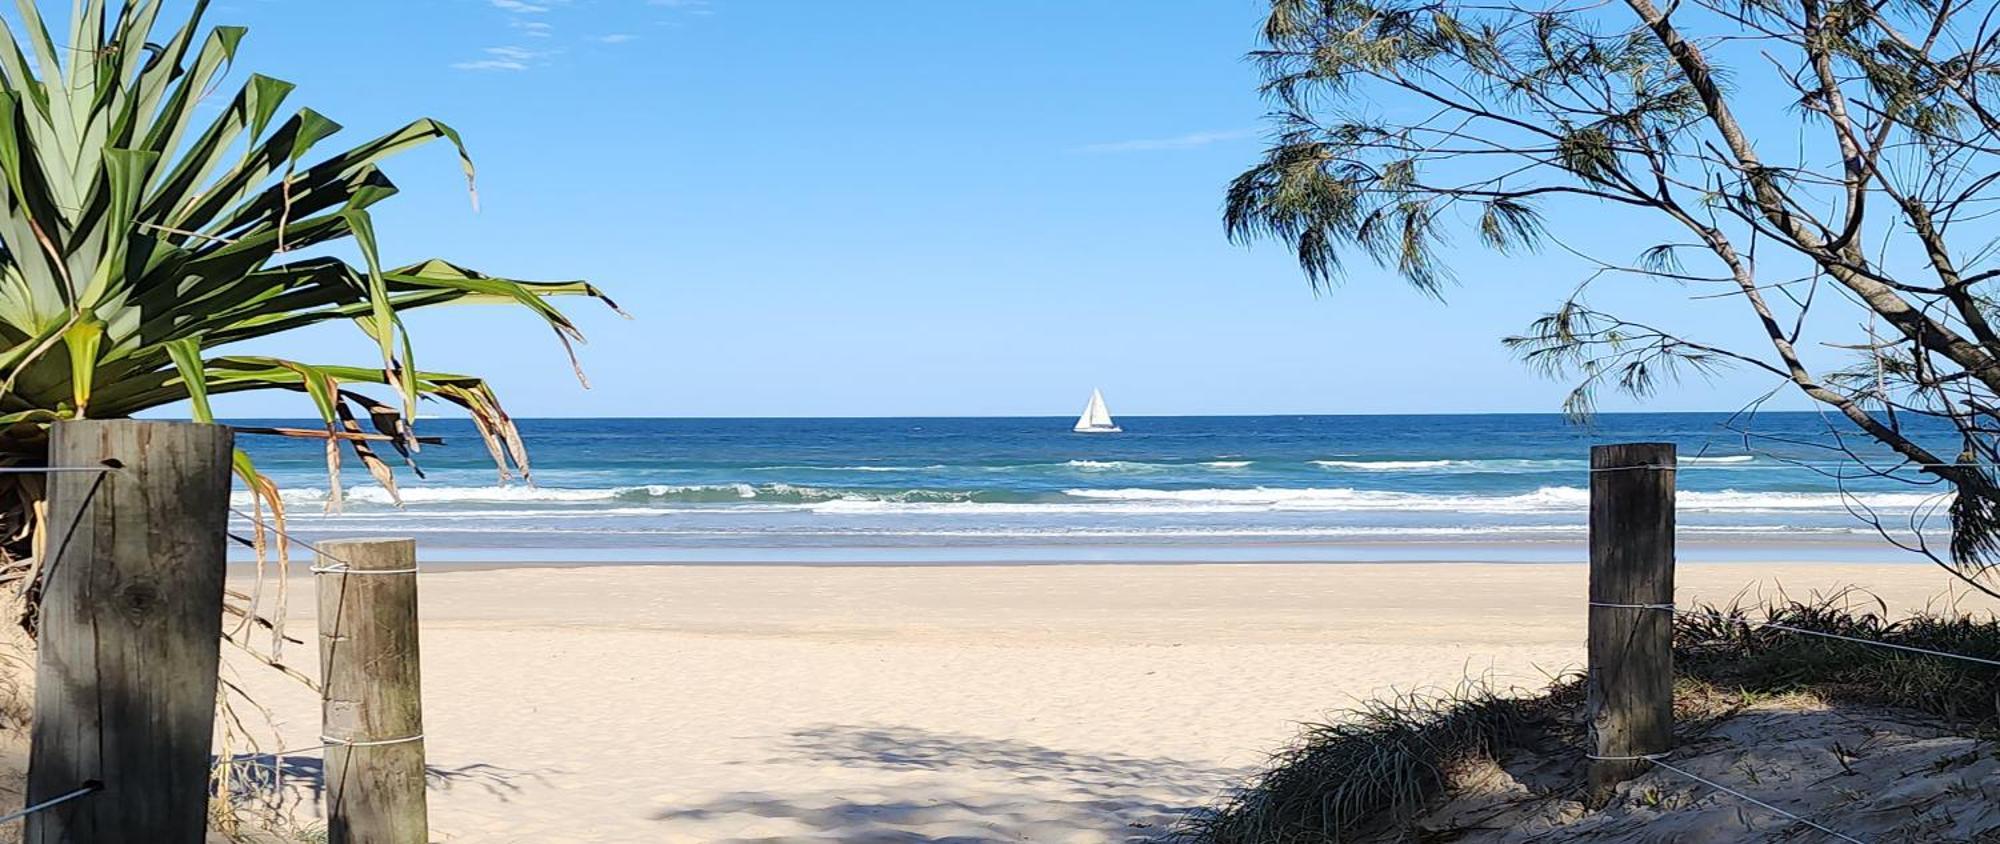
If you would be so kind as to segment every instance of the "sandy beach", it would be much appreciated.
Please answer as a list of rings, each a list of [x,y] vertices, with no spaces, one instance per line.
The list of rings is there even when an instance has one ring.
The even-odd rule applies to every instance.
[[[1145,840],[1246,773],[1308,721],[1370,694],[1455,683],[1471,674],[1527,688],[1578,664],[1582,655],[1584,566],[1547,564],[1346,564],[1340,565],[1101,565],[948,567],[604,566],[438,570],[421,575],[425,709],[434,839],[477,842],[960,841],[1109,842]],[[1947,599],[1950,578],[1924,565],[1697,564],[1680,567],[1681,601],[1864,586],[1901,612]],[[264,749],[312,744],[319,724],[312,692],[237,658],[231,677],[270,708],[276,729]],[[286,763],[299,819],[314,818],[314,757]],[[310,581],[293,579],[294,633],[311,633]],[[314,674],[311,646],[292,646],[290,661]]]
[[[2000,1],[1885,5],[1598,3],[1145,3],[758,3],[729,0],[15,1],[0,25],[0,456],[0,840],[97,844],[592,844],[1138,844],[1188,829],[1211,844],[1286,844],[1367,834],[1461,844],[1610,844],[1734,840],[1774,818],[1850,842],[2000,841],[2000,404],[2000,125],[1989,81],[2000,76]],[[1745,620],[1679,624],[1654,588],[1671,560],[1681,605],[1755,605]],[[1771,603],[1831,594],[1854,611],[1757,613]],[[381,601],[315,600],[334,581]],[[1927,558],[1978,573],[1969,587]]]

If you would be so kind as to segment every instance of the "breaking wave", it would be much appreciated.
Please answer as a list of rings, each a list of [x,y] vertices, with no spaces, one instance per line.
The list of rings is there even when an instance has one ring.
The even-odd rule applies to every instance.
[[[1309,461],[1314,465],[1330,470],[1368,472],[1425,472],[1492,473],[1551,472],[1586,469],[1587,461],[1570,459],[1453,459],[1383,460],[1325,459]]]
[[[1391,510],[1437,512],[1498,513],[1584,511],[1589,505],[1589,490],[1580,487],[1550,486],[1528,493],[1509,495],[1433,494],[1341,488],[1271,488],[1160,490],[1155,489],[1069,490],[1064,494],[1081,499],[1133,502],[1170,502],[1193,505],[1224,505],[1278,509],[1323,510]],[[1856,505],[1883,510],[1905,510],[1936,505],[1942,500],[1937,495],[1920,493],[1867,493],[1743,492],[1726,490],[1711,492],[1679,492],[1677,497],[1680,510],[1713,512],[1842,511]]]
[[[710,507],[758,505],[846,511],[916,508],[929,511],[1001,512],[1352,511],[1454,512],[1487,514],[1581,512],[1588,507],[1588,489],[1571,486],[1548,486],[1520,494],[1442,494],[1346,488],[1296,488],[1274,487],[1165,489],[1139,487],[1108,489],[1075,488],[1058,491],[838,488],[776,483],[738,484],[660,484],[581,489],[520,486],[410,486],[401,490],[402,503],[413,509],[455,509],[478,506],[552,505],[568,509]],[[1868,493],[1741,491],[1680,491],[1677,502],[1682,512],[1729,512],[1844,511],[1856,506],[1891,512],[1938,506],[1946,500],[1935,494],[1886,492]],[[345,490],[345,501],[360,505],[390,505],[393,499],[381,486],[363,485]],[[327,501],[325,488],[287,488],[282,493],[288,504],[317,505]],[[247,498],[239,491],[237,505],[247,506]]]

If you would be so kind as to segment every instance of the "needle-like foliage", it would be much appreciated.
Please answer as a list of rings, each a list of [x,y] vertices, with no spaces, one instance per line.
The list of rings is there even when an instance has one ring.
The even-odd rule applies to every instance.
[[[1271,0],[1258,61],[1276,126],[1268,150],[1229,186],[1223,220],[1231,239],[1282,241],[1317,287],[1345,278],[1360,255],[1429,294],[1443,295],[1472,242],[1504,253],[1557,246],[1587,274],[1571,295],[1507,345],[1541,370],[1576,379],[1566,410],[1587,415],[1602,387],[1647,397],[1679,377],[1734,367],[1753,370],[1823,409],[1849,469],[1949,491],[1950,548],[1933,553],[1919,529],[1895,538],[2000,598],[1985,576],[2000,560],[2000,337],[1992,287],[2000,281],[2000,22],[1990,0],[1521,0]],[[1693,301],[1658,313],[1639,309],[1635,287]],[[1851,449],[1839,434],[1859,433],[1874,446]],[[1593,305],[1601,291],[1619,307]]]

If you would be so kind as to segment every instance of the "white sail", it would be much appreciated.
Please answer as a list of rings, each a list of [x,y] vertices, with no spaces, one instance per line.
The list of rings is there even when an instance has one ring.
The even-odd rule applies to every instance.
[[[1094,389],[1088,404],[1073,429],[1077,433],[1117,433],[1121,430],[1112,419],[1104,402],[1100,391]]]

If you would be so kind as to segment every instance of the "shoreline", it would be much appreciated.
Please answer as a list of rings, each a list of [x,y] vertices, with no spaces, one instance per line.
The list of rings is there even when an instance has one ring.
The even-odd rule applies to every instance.
[[[416,532],[420,559],[427,565],[459,567],[752,566],[899,568],[986,566],[1139,565],[1408,565],[1488,563],[1514,565],[1558,564],[1581,565],[1588,561],[1588,547],[1582,539],[1365,540],[1337,542],[1127,543],[866,545],[633,548],[584,547],[572,549],[426,544],[423,532]],[[1933,565],[1931,560],[1866,537],[1813,538],[1750,536],[1710,539],[1682,537],[1677,544],[1677,557],[1681,562],[1729,564],[1748,559],[1764,563],[1800,564]],[[353,534],[294,531],[293,536],[304,541],[351,538]],[[255,563],[247,548],[230,548],[231,567]],[[291,551],[295,561],[312,555],[296,545]]]
[[[857,560],[847,561],[793,561],[761,558],[738,561],[659,561],[637,560],[595,561],[523,558],[508,560],[419,559],[425,573],[481,572],[526,569],[581,570],[673,568],[731,570],[782,569],[813,570],[985,570],[1074,568],[1245,568],[1268,567],[1322,568],[1403,567],[1549,567],[1580,568],[1588,566],[1587,560],[1505,560],[1425,558],[1402,559],[1310,560],[1226,560],[1204,559],[1176,560],[1135,559],[1131,560],[1042,560],[899,562]],[[1839,560],[1801,561],[1785,559],[1681,560],[1683,564],[1725,567],[1784,566],[1808,566],[1829,571],[1840,568],[1935,568],[1935,563],[1922,559],[1898,560]],[[254,570],[254,562],[233,560],[229,564],[229,577],[241,577]],[[304,551],[292,556],[293,576],[300,577],[311,555]]]

